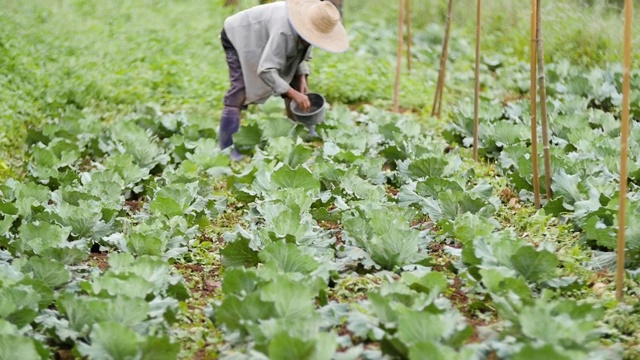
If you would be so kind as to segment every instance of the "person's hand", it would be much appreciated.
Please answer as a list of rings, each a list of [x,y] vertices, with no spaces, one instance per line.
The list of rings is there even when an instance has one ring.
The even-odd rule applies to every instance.
[[[308,112],[311,106],[308,96],[292,88],[290,88],[286,95],[287,95],[287,97],[293,101],[295,101],[300,109],[305,112]]]
[[[309,91],[307,79],[307,76],[305,75],[301,75],[300,78],[300,92],[303,94],[307,94]]]

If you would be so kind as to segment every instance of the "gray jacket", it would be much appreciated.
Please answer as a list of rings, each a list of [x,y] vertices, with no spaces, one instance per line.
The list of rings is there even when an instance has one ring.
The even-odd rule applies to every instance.
[[[257,6],[241,12],[227,18],[224,23],[224,28],[229,39],[238,53],[243,73],[246,95],[245,105],[253,103],[263,103],[271,96],[275,94],[283,94],[287,92],[293,79],[296,74],[308,74],[309,70],[306,61],[311,58],[311,45],[307,49],[301,44],[299,36],[289,22],[285,2],[276,2],[268,4]]]

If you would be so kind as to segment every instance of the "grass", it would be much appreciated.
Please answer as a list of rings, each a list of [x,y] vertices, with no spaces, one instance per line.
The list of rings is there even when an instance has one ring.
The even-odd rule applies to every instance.
[[[217,70],[225,66],[217,36],[220,30],[223,14],[216,3],[203,2],[186,5],[169,1],[122,1],[112,2],[68,1],[36,2],[9,1],[4,3],[5,10],[0,16],[3,26],[0,30],[0,93],[3,100],[0,106],[0,158],[7,159],[8,174],[19,174],[23,161],[28,127],[41,125],[45,119],[59,117],[71,108],[99,114],[107,123],[128,113],[137,106],[149,104],[156,105],[165,112],[184,110],[210,117],[214,121],[219,101],[226,87],[226,72]],[[208,32],[209,36],[191,36]]]

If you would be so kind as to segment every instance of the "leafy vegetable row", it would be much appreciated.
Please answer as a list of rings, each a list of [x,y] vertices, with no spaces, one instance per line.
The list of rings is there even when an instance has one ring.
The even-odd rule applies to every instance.
[[[595,249],[616,250],[617,212],[620,196],[618,191],[619,173],[620,124],[618,119],[621,97],[619,91],[620,70],[594,70],[587,73],[566,64],[552,64],[548,75],[550,92],[549,105],[553,198],[544,204],[546,214],[569,217],[582,232],[583,240]],[[528,103],[522,100],[503,105],[496,103],[487,103],[482,112],[480,135],[483,156],[493,161],[523,198],[531,198],[533,173],[530,145],[530,119]],[[632,269],[640,266],[640,223],[636,220],[640,215],[640,157],[640,127],[637,122],[633,122],[630,135],[629,179],[630,183],[627,238],[628,255],[627,262]],[[453,121],[447,132],[448,139],[467,145],[472,135],[471,129],[472,121],[468,106],[462,104],[455,112]],[[614,261],[613,252],[604,255],[597,261],[606,266]],[[640,88],[640,76],[634,72],[633,81],[634,89]],[[632,113],[636,118],[640,113],[637,100],[632,105]],[[540,160],[540,175],[544,173]],[[540,192],[545,192],[543,185]]]

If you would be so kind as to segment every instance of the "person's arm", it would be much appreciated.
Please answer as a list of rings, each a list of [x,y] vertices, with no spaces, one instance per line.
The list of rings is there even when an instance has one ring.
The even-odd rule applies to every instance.
[[[279,75],[278,70],[282,68],[285,64],[286,59],[287,35],[280,33],[271,36],[263,52],[258,68],[258,74],[260,78],[278,94],[286,96],[297,103],[302,110],[307,111],[310,107],[310,101],[306,95],[294,89]]]
[[[288,98],[297,103],[300,109],[306,112],[310,110],[311,104],[309,98],[307,95],[290,87],[288,91],[285,94]]]
[[[299,78],[300,83],[299,84],[299,91],[304,94],[310,93],[309,92],[308,82],[307,79],[307,75],[300,75]]]
[[[299,65],[297,70],[297,74],[300,75],[309,75],[310,73],[308,63],[311,59],[312,61],[313,53],[312,55],[313,49],[312,45],[308,45],[308,48],[305,54],[305,56],[303,60]]]
[[[308,81],[308,76],[310,73],[308,63],[312,58],[312,48],[313,47],[309,46],[304,59],[298,66],[297,74],[299,75],[300,81],[299,87],[299,91],[305,94],[309,92]]]

